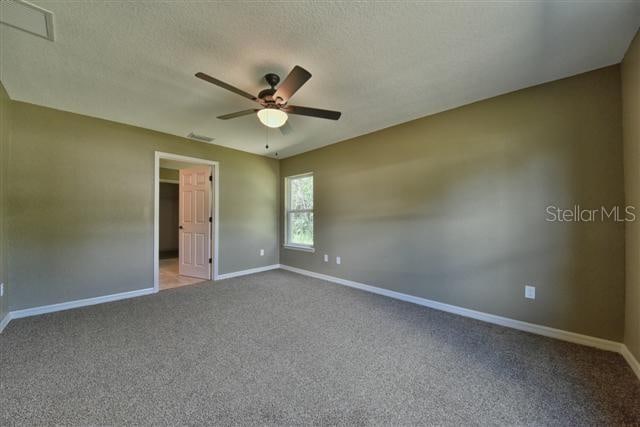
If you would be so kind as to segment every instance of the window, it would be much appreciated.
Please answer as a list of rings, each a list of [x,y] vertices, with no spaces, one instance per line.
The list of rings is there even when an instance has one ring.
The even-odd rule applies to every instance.
[[[314,242],[313,201],[313,173],[298,175],[285,178],[285,246],[290,248],[313,251]]]

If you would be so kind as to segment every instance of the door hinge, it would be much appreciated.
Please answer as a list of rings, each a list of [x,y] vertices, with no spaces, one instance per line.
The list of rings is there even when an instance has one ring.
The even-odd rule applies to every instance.
[[[214,180],[212,179],[212,175],[210,175],[209,180],[210,181]]]
[[[212,262],[212,258],[209,258],[209,264],[213,263]]]

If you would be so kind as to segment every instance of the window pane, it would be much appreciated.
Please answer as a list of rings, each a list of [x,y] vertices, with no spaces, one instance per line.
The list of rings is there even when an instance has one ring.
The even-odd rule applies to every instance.
[[[296,210],[313,209],[313,176],[307,176],[305,177],[290,179],[290,210]]]
[[[288,226],[289,238],[289,243],[301,245],[313,246],[313,213],[309,212],[289,213],[289,222]]]

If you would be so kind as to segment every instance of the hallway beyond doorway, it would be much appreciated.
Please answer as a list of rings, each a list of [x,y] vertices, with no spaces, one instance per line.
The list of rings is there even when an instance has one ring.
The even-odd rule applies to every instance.
[[[159,286],[160,290],[180,287],[205,281],[204,279],[179,275],[178,268],[178,258],[170,258],[168,259],[163,259],[159,260]]]

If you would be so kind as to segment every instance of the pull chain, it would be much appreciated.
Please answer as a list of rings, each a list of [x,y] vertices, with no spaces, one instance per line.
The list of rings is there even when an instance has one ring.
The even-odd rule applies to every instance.
[[[265,126],[266,134],[266,145],[265,147],[268,151],[269,147],[269,128]],[[275,156],[277,157],[278,156],[278,152],[275,152]]]

